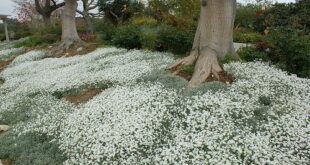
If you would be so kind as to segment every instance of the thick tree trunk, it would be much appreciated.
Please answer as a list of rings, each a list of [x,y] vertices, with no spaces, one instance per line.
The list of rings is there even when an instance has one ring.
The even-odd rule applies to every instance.
[[[201,7],[200,18],[194,41],[192,49],[190,55],[170,67],[171,70],[178,72],[178,68],[183,65],[195,65],[194,73],[189,83],[189,87],[195,87],[208,80],[216,80],[224,82],[231,82],[229,76],[225,72],[219,62],[219,60],[224,59],[227,54],[234,54],[233,39],[233,31],[235,15],[236,5],[236,0],[201,0]]]
[[[77,1],[78,0],[65,0],[65,7],[62,16],[62,44],[67,48],[65,49],[69,48],[69,46],[75,43],[80,43],[81,41],[80,37],[79,37],[77,32],[75,19],[77,6],[78,6]]]

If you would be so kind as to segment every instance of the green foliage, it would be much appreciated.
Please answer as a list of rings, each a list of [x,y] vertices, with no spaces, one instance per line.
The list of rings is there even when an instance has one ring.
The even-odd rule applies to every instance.
[[[187,52],[191,50],[192,44],[194,37],[194,31],[192,31],[192,29],[184,31],[171,26],[161,26],[159,32],[158,36],[159,44],[162,50],[172,52],[172,53],[184,56]]]
[[[32,133],[29,133],[24,135],[18,136],[10,134],[0,138],[0,159],[5,159],[12,160],[17,165],[53,165],[62,164],[66,159],[66,158],[59,149],[58,145],[55,141],[51,143],[51,138],[45,135],[40,135]]]
[[[240,61],[240,60],[239,56],[234,54],[229,53],[227,54],[226,55],[222,61],[221,59],[221,63],[224,64],[233,62]]]
[[[30,30],[26,24],[25,23],[21,23],[19,22],[15,19],[7,19],[7,22],[9,34],[11,40],[16,40],[22,38],[24,38],[30,35],[31,34]],[[0,24],[0,41],[2,41],[6,39],[4,29],[4,25],[2,24]]]
[[[0,85],[4,83],[5,81],[5,79],[1,77],[0,78]]]
[[[15,47],[28,47],[43,46],[55,43],[61,39],[61,35],[62,31],[60,26],[53,26],[46,28],[38,29],[38,31],[23,42],[17,44]]]
[[[98,42],[101,42],[105,44],[112,44],[112,39],[115,34],[117,30],[116,26],[108,22],[104,22],[101,20],[94,22],[94,29],[96,32],[98,36],[97,38],[101,40]]]
[[[15,47],[29,47],[42,46],[55,43],[56,42],[60,40],[60,37],[58,35],[52,34],[44,34],[44,35],[37,34],[32,36],[31,37],[23,42],[17,44]]]
[[[144,5],[138,1],[136,0],[116,0],[112,1],[108,0],[98,0],[99,10],[100,12],[104,13],[106,19],[107,19],[116,25],[122,24],[127,21],[133,16],[137,13],[142,12],[144,8]]]
[[[204,83],[201,85],[190,90],[185,93],[188,96],[193,96],[200,95],[207,92],[211,92],[215,93],[223,90],[225,90],[229,87],[227,85],[221,82],[214,81],[212,82]]]
[[[161,20],[165,18],[165,16],[170,15],[171,11],[172,12],[178,17],[185,17],[194,18],[199,16],[200,6],[200,0],[150,0],[149,2],[149,6],[152,14],[155,18]]]
[[[153,27],[157,25],[158,25],[158,21],[152,17],[146,16],[138,16],[140,17],[135,17],[131,20],[131,24],[137,26],[148,26]]]
[[[164,25],[158,25],[154,26],[148,25],[138,26],[134,24],[123,25],[116,27],[110,24],[103,24],[100,26],[102,30],[99,34],[101,39],[103,43],[110,45],[114,45],[118,47],[121,47],[129,49],[139,49],[141,48],[149,50],[168,51],[180,55],[185,55],[190,49],[192,45],[195,30],[194,29],[195,27],[186,30],[182,30],[172,26]]]
[[[2,41],[6,40],[6,37],[4,33],[0,33],[0,41]],[[1,27],[0,26],[0,28],[1,28]]]
[[[261,104],[266,106],[271,105],[272,102],[270,98],[266,96],[261,96],[260,98],[259,96],[259,101]]]
[[[127,25],[129,26],[122,26],[117,28],[117,31],[114,36],[113,34],[112,41],[113,45],[117,46],[118,47],[123,47],[129,49],[133,49],[137,48],[138,49],[142,47],[139,37],[141,30],[139,27],[131,25]]]
[[[261,9],[261,6],[256,4],[249,4],[245,5],[241,4],[238,4],[237,7],[236,11],[235,24],[236,26],[241,27],[252,29],[254,28],[254,24],[255,24],[257,18],[255,13]]]
[[[148,50],[156,50],[157,40],[158,36],[158,32],[156,28],[146,27],[142,27],[141,32],[139,37],[142,45],[142,48]]]
[[[268,37],[266,41],[270,43],[267,48],[263,48],[268,50],[269,57],[273,60],[274,63],[278,63],[283,69],[302,77],[310,77],[310,35],[300,35],[298,31],[296,30],[282,28],[278,28],[271,31],[270,35]]]
[[[264,37],[260,34],[255,32],[234,32],[233,36],[234,38],[234,42],[245,43],[253,43],[261,41],[263,38]]]
[[[194,73],[195,66],[193,65],[183,65],[185,66],[181,66],[180,71],[186,74],[191,75]]]
[[[310,9],[309,11],[310,5],[310,0],[302,0],[297,3],[292,3],[288,4],[278,3],[274,5],[263,13],[262,18],[259,22],[256,23],[260,24],[264,24],[265,27],[283,27],[301,30],[308,35],[310,31]],[[256,30],[260,30],[262,29],[258,29]]]
[[[241,59],[243,61],[247,61],[245,62],[260,60],[267,61],[268,59],[268,57],[266,53],[258,50],[256,48],[248,47],[244,47],[246,48],[241,48],[237,53]]]
[[[181,77],[172,75],[171,73],[163,70],[159,70],[161,71],[155,71],[151,73],[148,75],[142,77],[136,82],[158,82],[165,86],[166,88],[181,89],[185,88],[187,84],[187,81]]]

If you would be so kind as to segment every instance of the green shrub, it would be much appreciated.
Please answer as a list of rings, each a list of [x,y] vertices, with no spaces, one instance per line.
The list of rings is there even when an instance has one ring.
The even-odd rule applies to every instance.
[[[220,61],[223,65],[224,64],[233,62],[240,61],[240,60],[239,56],[238,56],[234,54],[229,53],[225,55],[227,56],[223,57],[225,58]]]
[[[266,41],[270,43],[268,48],[269,52],[268,54],[270,58],[275,60],[272,62],[279,64],[283,69],[287,71],[298,75],[302,77],[310,77],[310,35],[299,35],[299,31],[290,29],[282,28],[278,28],[271,31],[270,35],[268,37]]]
[[[36,35],[29,37],[30,38],[22,42],[15,45],[15,47],[32,47],[45,45],[52,44],[60,40],[60,36],[59,36],[56,34],[36,34]]]
[[[131,25],[126,25],[128,26],[123,26],[119,27],[116,29],[116,33],[113,35],[112,40],[113,45],[118,46],[116,47],[121,47],[129,49],[140,49],[142,46],[139,37],[141,31],[139,27]]]
[[[0,41],[2,41],[6,40],[6,38],[5,34],[0,33]]]
[[[140,36],[139,36],[142,46],[143,49],[152,50],[156,50],[157,40],[158,36],[158,32],[157,28],[145,27],[144,26],[141,30]]]
[[[98,42],[101,42],[105,44],[112,44],[112,40],[114,35],[115,35],[116,31],[116,26],[114,26],[114,25],[110,23],[106,23],[101,20],[100,21],[96,21],[94,24],[94,29],[98,36],[97,38],[101,40]]]
[[[274,28],[281,27],[296,29],[303,31],[303,33],[309,34],[310,30],[310,9],[309,11],[310,5],[310,1],[308,0],[301,0],[296,3],[288,3],[290,4],[278,3],[274,4],[271,8],[269,8],[264,12],[263,13],[262,17],[258,22],[257,20],[257,24],[262,24],[266,27],[270,27]],[[258,30],[265,30],[263,29],[255,29]]]
[[[267,61],[268,59],[268,58],[267,54],[263,52],[256,49],[257,48],[248,47],[244,47],[246,48],[242,48],[237,52],[242,61],[247,61],[245,62],[260,60]]]
[[[194,38],[194,34],[195,32],[191,30],[193,29],[187,30],[180,30],[174,27],[165,25],[160,27],[158,36],[159,44],[160,49],[171,52],[175,54],[184,55],[191,50],[192,44]]]
[[[237,7],[236,12],[235,25],[239,27],[250,28],[248,29],[253,29],[256,19],[256,12],[260,10],[261,8],[261,6],[256,4],[249,4],[245,5],[241,4],[238,4]]]
[[[158,21],[152,17],[146,16],[142,16],[140,17],[136,17],[132,18],[131,23],[132,25],[139,26],[149,26],[153,27],[157,25],[158,25]]]
[[[263,36],[261,34],[253,32],[234,32],[233,37],[234,37],[234,41],[236,42],[243,43],[253,43],[261,41],[263,38]]]

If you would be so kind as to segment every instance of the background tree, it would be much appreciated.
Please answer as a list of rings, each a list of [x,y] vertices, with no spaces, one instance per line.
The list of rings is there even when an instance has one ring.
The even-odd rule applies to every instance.
[[[168,13],[176,16],[185,17],[189,17],[193,18],[199,16],[200,4],[200,0],[150,0],[149,3],[150,8],[157,18],[164,14],[168,14]]]
[[[99,0],[98,3],[100,12],[103,13],[104,17],[113,23],[113,24],[118,25],[122,24],[134,15],[140,13],[138,12],[142,12],[144,8],[144,4],[142,2],[135,0]]]
[[[35,6],[32,0],[27,0],[23,1],[19,0],[14,0],[15,5],[16,3],[16,8],[15,10],[17,14],[17,18],[19,22],[30,22],[34,20],[39,18],[39,13],[36,11]]]
[[[194,40],[192,49],[189,56],[181,60],[169,68],[175,73],[173,74],[178,74],[180,66],[187,65],[195,65],[194,73],[189,83],[189,87],[194,87],[199,85],[204,82],[211,79],[220,81],[225,82],[230,82],[233,80],[225,72],[223,68],[219,62],[219,60],[224,59],[226,55],[230,54],[234,54],[233,39],[233,31],[236,8],[236,0],[201,0],[201,6],[200,17]]]
[[[35,7],[37,12],[41,15],[42,15],[43,20],[46,26],[52,25],[51,24],[51,18],[52,12],[53,12],[59,8],[64,6],[65,4],[65,2],[58,3],[58,1],[56,0],[35,0]]]
[[[98,2],[95,0],[81,0],[83,5],[83,11],[77,10],[78,13],[82,15],[85,21],[87,29],[86,28],[87,33],[92,34],[93,34],[93,27],[92,23],[91,16],[95,15],[91,13],[91,9],[92,10],[98,7]]]

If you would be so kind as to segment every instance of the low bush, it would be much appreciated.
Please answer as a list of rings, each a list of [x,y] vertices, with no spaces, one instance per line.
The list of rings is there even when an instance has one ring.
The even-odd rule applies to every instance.
[[[255,32],[234,32],[233,37],[234,37],[234,41],[236,42],[243,43],[253,43],[261,41],[263,38],[264,37],[260,34]]]
[[[277,28],[275,29],[271,29],[270,34],[265,37],[261,42],[256,42],[256,47],[252,47],[242,48],[238,53],[240,57],[243,61],[253,61],[258,60],[269,61],[271,62],[280,68],[289,72],[297,75],[301,77],[310,77],[310,35],[301,35],[300,31],[286,28]]]
[[[278,60],[273,62],[280,63],[283,68],[281,68],[302,77],[310,77],[310,35],[299,35],[299,31],[290,29],[282,28],[278,28],[273,30],[272,30],[270,34],[267,39],[269,43],[268,52],[270,58]]]
[[[94,25],[94,29],[98,36],[97,38],[99,41],[100,42],[104,44],[108,44],[106,45],[112,44],[112,39],[116,32],[116,26],[113,25],[113,24],[105,22],[102,22],[101,20],[99,21],[95,21]]]
[[[165,25],[160,27],[158,36],[159,46],[162,50],[171,52],[175,54],[182,55],[184,55],[191,50],[192,44],[194,37],[195,31],[191,30],[193,29],[187,30],[180,30],[174,27]]]
[[[257,10],[258,12],[261,8],[261,6],[256,4],[250,4],[244,5],[239,3],[237,6],[236,12],[235,25],[237,27],[242,27],[246,28],[253,29],[255,23],[257,18]]]
[[[117,46],[118,47],[122,47],[128,49],[140,49],[142,46],[139,37],[141,30],[139,27],[133,25],[129,25],[127,26],[123,26],[116,28],[117,32],[113,35],[112,40],[113,45]]]
[[[256,30],[261,31],[263,31],[266,27],[270,27],[274,28],[281,27],[296,29],[301,30],[303,33],[308,34],[310,33],[310,16],[309,18],[310,12],[310,1],[308,0],[300,0],[296,3],[291,3],[287,4],[283,3],[277,3],[275,4],[264,12],[263,12],[261,17],[256,23],[256,27],[260,27],[263,26],[263,28],[256,28]]]
[[[47,34],[41,35],[37,34],[35,35],[34,35],[30,37],[26,40],[22,42],[17,44],[15,47],[29,47],[42,46],[55,43],[56,42],[60,40],[60,36],[59,36],[56,34]]]
[[[256,48],[250,47],[244,47],[246,48],[242,48],[237,52],[242,61],[246,61],[246,62],[262,60],[263,61],[267,61],[268,59],[268,57],[266,53],[262,51],[257,50]]]
[[[142,29],[141,27],[141,32],[139,37],[142,45],[142,48],[148,50],[156,50],[158,37],[158,30],[157,28],[147,27],[143,27]]]
[[[144,16],[139,16],[141,17],[136,17],[132,18],[131,23],[132,25],[139,26],[150,26],[154,27],[154,26],[158,25],[158,21],[152,17]]]

